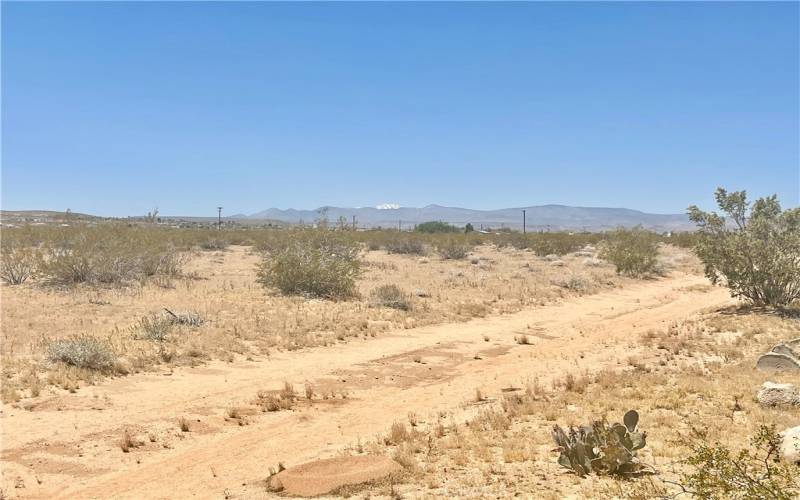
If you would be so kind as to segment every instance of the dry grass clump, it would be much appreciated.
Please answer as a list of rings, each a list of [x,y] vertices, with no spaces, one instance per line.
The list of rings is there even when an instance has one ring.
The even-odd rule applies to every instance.
[[[398,286],[391,284],[379,286],[370,293],[370,301],[371,305],[379,307],[386,307],[399,310],[408,311],[412,309],[412,303],[409,295],[401,290]]]
[[[279,391],[258,391],[256,402],[264,412],[274,412],[282,410],[289,410],[293,408],[298,397],[291,383],[285,382],[283,388]],[[310,400],[313,395],[313,388],[309,391],[310,386],[306,386],[306,393],[307,399]]]
[[[178,417],[177,422],[178,426],[181,432],[190,432],[190,420],[185,417]]]
[[[199,246],[202,249],[208,251],[218,251],[225,250],[229,246],[229,242],[224,239],[217,237],[211,237],[201,242]]]
[[[136,438],[137,437],[127,429],[123,432],[123,436],[119,444],[121,450],[125,453],[129,453],[133,449],[140,447],[144,445],[143,441]]]

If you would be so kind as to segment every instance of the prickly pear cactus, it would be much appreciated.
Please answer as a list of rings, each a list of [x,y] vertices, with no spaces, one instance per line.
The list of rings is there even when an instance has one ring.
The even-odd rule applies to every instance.
[[[560,453],[558,461],[561,465],[572,470],[582,477],[590,473],[629,476],[634,476],[649,472],[648,467],[640,462],[636,456],[636,451],[646,446],[646,433],[637,431],[639,416],[636,411],[630,410],[624,415],[622,424],[618,423],[608,424],[605,419],[593,422],[590,426],[570,427],[566,430],[557,425],[553,427],[552,435]]]

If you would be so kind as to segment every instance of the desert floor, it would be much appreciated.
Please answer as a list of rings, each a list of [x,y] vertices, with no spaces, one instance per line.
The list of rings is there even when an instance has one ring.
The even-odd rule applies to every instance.
[[[636,404],[652,437],[648,457],[656,467],[666,467],[676,446],[657,436],[661,428],[676,432],[690,419],[717,418],[701,409],[710,405],[724,415],[739,396],[745,408],[753,408],[752,394],[766,377],[754,371],[749,351],[768,350],[772,341],[798,333],[798,321],[732,312],[736,302],[671,253],[672,269],[665,277],[647,280],[622,279],[607,267],[586,267],[582,258],[566,257],[560,266],[524,252],[479,247],[475,259],[455,263],[370,252],[362,293],[383,282],[397,283],[407,290],[425,289],[413,312],[387,311],[360,303],[331,303],[274,297],[253,283],[255,257],[243,246],[193,259],[192,267],[202,279],[134,291],[42,291],[33,285],[3,292],[4,380],[16,380],[38,363],[35,352],[46,339],[80,331],[120,333],[139,316],[161,307],[198,310],[208,321],[196,331],[182,331],[175,360],[187,349],[206,351],[193,362],[144,366],[130,375],[78,383],[69,390],[49,384],[35,397],[19,382],[16,397],[2,408],[2,480],[6,498],[256,498],[274,495],[265,484],[272,468],[343,454],[410,454],[412,462],[397,483],[371,485],[353,495],[418,497],[489,496],[579,497],[617,494],[614,483],[578,479],[559,468],[549,440],[549,426],[582,422],[606,413],[613,417]],[[500,429],[470,430],[469,426],[502,404],[503,396],[526,389],[542,395],[534,409]],[[744,442],[756,422],[766,419],[787,425],[800,420],[798,412],[768,413],[755,409],[746,415],[712,425],[711,429],[739,426],[742,433],[731,442]],[[421,436],[427,436],[428,449],[407,449],[382,437],[399,421]],[[299,393],[291,409],[263,412],[264,400],[284,389],[288,383]],[[724,378],[729,385],[715,390],[708,379],[738,366]],[[573,290],[558,281],[579,275],[582,289]]]

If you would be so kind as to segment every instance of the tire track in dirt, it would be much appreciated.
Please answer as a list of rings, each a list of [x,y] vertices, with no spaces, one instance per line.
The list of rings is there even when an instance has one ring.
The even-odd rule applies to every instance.
[[[244,491],[248,497],[265,494],[258,484],[279,461],[289,465],[332,454],[349,444],[372,439],[412,411],[424,419],[439,412],[451,412],[460,420],[475,410],[462,405],[480,388],[484,394],[497,395],[502,387],[537,377],[544,383],[569,371],[594,371],[626,360],[638,334],[731,302],[725,289],[699,287],[707,281],[695,275],[676,276],[508,315],[406,330],[379,338],[298,352],[279,353],[261,362],[211,363],[202,368],[179,370],[170,376],[154,375],[127,377],[63,397],[62,410],[6,411],[3,416],[4,484],[14,474],[24,479],[26,488],[13,491],[23,497],[63,498],[219,498],[225,490]],[[224,419],[225,408],[233,403],[249,403],[260,389],[279,389],[285,380],[297,385],[307,382],[323,390],[347,391],[347,399],[319,400],[292,411],[256,415],[247,426],[232,425]],[[201,421],[204,431],[176,437],[168,449],[150,445],[126,455],[112,441],[121,437],[121,425],[143,430],[174,425],[174,419],[183,414]],[[74,468],[37,470],[31,458],[47,456],[45,442],[74,450],[74,456],[57,458],[82,464],[86,471],[75,475]],[[525,334],[530,345],[517,344],[516,337]],[[105,409],[91,410],[88,402]],[[70,408],[70,400],[83,401]]]

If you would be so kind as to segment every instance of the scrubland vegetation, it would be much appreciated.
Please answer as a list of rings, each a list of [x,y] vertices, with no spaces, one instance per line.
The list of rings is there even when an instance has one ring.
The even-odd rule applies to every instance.
[[[316,229],[204,230],[168,228],[154,224],[101,223],[66,226],[29,226],[3,229],[2,277],[5,282],[3,344],[6,401],[26,395],[23,373],[41,373],[46,381],[71,390],[104,376],[130,374],[163,365],[193,365],[207,359],[266,354],[272,349],[295,349],[338,342],[351,337],[374,336],[385,330],[513,312],[527,306],[549,302],[571,294],[591,293],[615,284],[611,266],[598,258],[597,245],[610,236],[566,233],[505,234],[456,233],[452,231],[337,231]],[[231,308],[235,316],[220,318],[215,311]],[[178,319],[173,310],[197,315]],[[33,301],[42,305],[33,311],[26,306]]]
[[[2,403],[32,410],[40,399],[67,395],[107,379],[143,372],[165,372],[209,362],[266,361],[277,354],[401,334],[420,326],[460,322],[518,312],[605,290],[657,283],[674,275],[706,276],[757,309],[731,307],[667,325],[629,340],[627,363],[556,373],[549,379],[510,380],[508,390],[494,395],[479,388],[456,414],[407,415],[407,422],[396,421],[383,438],[355,447],[349,453],[389,455],[405,468],[398,491],[432,497],[501,495],[546,490],[555,498],[563,496],[650,498],[684,494],[702,498],[794,498],[798,491],[796,466],[776,461],[781,440],[776,432],[798,420],[800,408],[764,408],[747,393],[766,378],[753,369],[755,356],[779,341],[799,336],[797,301],[800,296],[800,211],[782,210],[775,197],[757,200],[750,211],[744,192],[717,191],[717,202],[727,218],[691,207],[688,212],[699,228],[697,234],[658,235],[637,227],[601,233],[478,233],[438,223],[422,224],[413,232],[319,228],[199,230],[114,222],[4,228],[2,236]],[[253,404],[264,414],[299,411],[321,401],[338,404],[346,399],[346,389],[319,388],[307,380],[303,399],[287,381],[281,390],[260,390],[254,402],[228,404],[225,420],[248,425]],[[498,345],[491,356],[502,356],[511,349],[534,349],[539,341],[556,338],[530,326],[513,334],[513,346]],[[147,440],[125,430],[117,446],[128,455],[148,448]],[[429,353],[410,351],[411,370],[428,370]],[[198,422],[178,415],[178,433],[202,433]],[[580,318],[580,336],[591,327],[591,318]],[[712,287],[697,284],[685,293],[704,293]],[[366,486],[367,493],[387,493],[380,484]],[[486,353],[468,355],[480,361]]]

